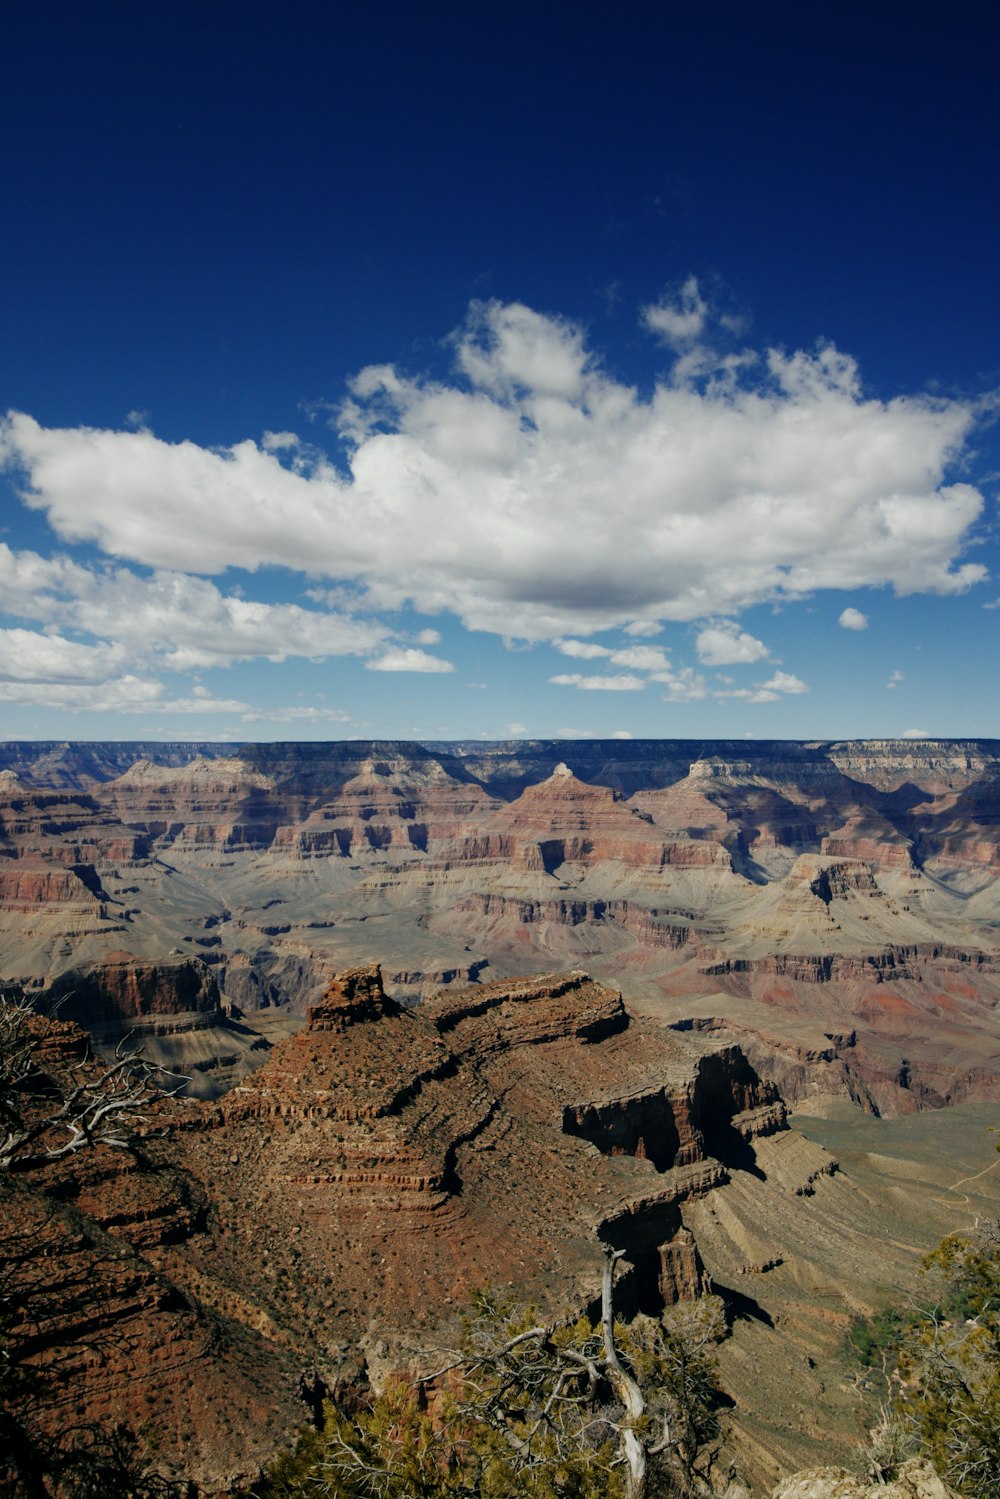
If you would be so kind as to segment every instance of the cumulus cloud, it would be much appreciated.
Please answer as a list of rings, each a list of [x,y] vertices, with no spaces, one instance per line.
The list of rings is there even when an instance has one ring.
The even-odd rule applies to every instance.
[[[646,327],[661,337],[665,343],[674,347],[690,344],[701,335],[705,327],[708,305],[700,294],[697,278],[690,276],[684,283],[675,299],[647,307],[643,310],[642,319]]]
[[[558,651],[567,656],[579,659],[591,659],[606,658],[612,655],[611,649],[595,643],[571,639],[566,639],[554,642]]]
[[[806,683],[795,675],[781,671],[776,671],[769,681],[764,684],[764,689],[786,694],[794,695],[806,693],[810,690]]]
[[[239,700],[215,698],[210,696],[194,696],[186,698],[174,698],[166,700],[157,706],[156,711],[191,714],[201,713],[222,714],[240,713],[244,720],[252,718],[253,714],[248,704]],[[133,711],[145,711],[138,707]]]
[[[747,632],[741,630],[732,622],[724,621],[704,627],[699,633],[696,640],[696,649],[699,659],[708,666],[722,666],[738,664],[749,664],[769,657],[769,651],[763,642]]]
[[[669,669],[669,661],[664,650],[652,647],[639,645],[620,649],[610,653],[610,660],[613,665],[648,671],[664,671]]]
[[[574,686],[583,690],[612,691],[633,691],[642,690],[645,686],[645,680],[633,674],[621,674],[608,676],[600,675],[586,675],[577,673],[555,675],[548,679],[552,684],[564,686]]]
[[[726,688],[713,690],[712,695],[719,698],[730,698],[754,704],[772,703],[780,700],[783,695],[798,695],[810,692],[808,685],[795,675],[780,670],[775,672],[769,680],[752,688]]]
[[[296,605],[258,603],[223,593],[210,581],[183,573],[162,571],[145,578],[124,567],[87,567],[60,556],[50,560],[30,551],[16,552],[0,542],[0,593],[6,613],[118,642],[114,649],[120,659],[127,654],[132,664],[157,658],[173,670],[193,669],[259,658],[280,662],[293,655],[316,659],[332,655],[369,653],[385,643],[390,633],[384,625],[322,610],[308,610]]]
[[[222,574],[227,568],[276,565],[355,590],[378,609],[411,603],[428,615],[450,609],[469,626],[513,639],[561,641],[616,627],[644,633],[652,622],[728,618],[754,604],[800,598],[817,591],[890,585],[898,592],[961,593],[983,578],[984,567],[960,559],[984,503],[974,486],[948,478],[976,419],[974,403],[909,394],[879,401],[864,395],[855,362],[832,347],[719,360],[701,348],[705,300],[692,280],[675,300],[645,311],[646,327],[684,350],[647,395],[609,375],[577,326],[518,304],[476,303],[452,343],[454,374],[449,380],[411,378],[384,364],[360,371],[337,415],[347,461],[342,468],[284,431],[217,450],[160,440],[147,430],[46,429],[27,414],[11,413],[0,429],[0,453],[20,478],[24,497],[67,542],[93,542],[111,557],[166,573]],[[227,630],[254,629],[227,609]]]
[[[887,690],[895,690],[899,684],[905,680],[905,674],[900,670],[897,669],[892,671],[889,678],[886,683]]]
[[[18,628],[0,630],[0,681],[78,684],[102,682],[121,671],[125,654],[122,649],[111,645],[91,645],[67,639],[57,634],[47,634]]]
[[[840,614],[838,622],[841,627],[853,631],[863,631],[867,629],[869,624],[868,618],[865,614],[853,607],[846,607]]]
[[[128,674],[98,683],[48,681],[0,681],[0,702],[15,705],[49,708],[70,712],[166,713],[236,713],[246,711],[250,705],[237,700],[208,698],[169,698],[160,681]]]
[[[403,672],[446,673],[454,671],[453,663],[433,656],[422,650],[414,648],[396,648],[388,651],[380,657],[365,664],[369,670],[384,672]]]
[[[929,732],[923,729],[915,728],[904,729],[901,737],[905,739],[916,740],[920,740],[929,739],[931,736]]]

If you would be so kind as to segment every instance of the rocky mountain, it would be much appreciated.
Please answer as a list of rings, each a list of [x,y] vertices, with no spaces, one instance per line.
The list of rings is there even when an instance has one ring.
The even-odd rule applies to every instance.
[[[0,746],[0,977],[33,993],[65,987],[67,972],[196,958],[211,972],[221,999],[213,1021],[178,993],[174,1034],[198,1030],[201,1091],[228,1085],[242,1059],[211,1069],[211,1056],[235,1057],[224,1017],[255,1030],[278,1012],[301,1018],[317,1001],[331,970],[378,955],[390,994],[410,1005],[439,988],[576,965],[624,988],[633,1007],[661,1021],[739,1043],[794,1104],[845,1096],[885,1115],[998,1094],[998,867],[1000,863],[1000,744],[988,741],[878,741],[831,743],[616,741],[417,744],[348,741],[329,745],[11,744]],[[100,1028],[107,1003],[95,998],[92,1019]]]
[[[61,1431],[84,1415],[155,1433],[158,1462],[216,1493],[244,1483],[328,1392],[344,1397],[395,1372],[426,1372],[457,1339],[471,1289],[489,1282],[557,1318],[596,1303],[604,1242],[625,1250],[620,1307],[649,1313],[706,1288],[723,1297],[734,1334],[721,1350],[740,1464],[759,1489],[808,1461],[845,1459],[857,1434],[857,1392],[846,1376],[842,1338],[853,1314],[878,1306],[890,1288],[913,1285],[919,1255],[960,1209],[967,1219],[989,1201],[992,1180],[973,1158],[959,1199],[925,1162],[921,1179],[935,1188],[927,1205],[895,1181],[891,1164],[839,1163],[825,1146],[788,1127],[784,1102],[738,1048],[632,1015],[618,990],[577,971],[444,990],[411,1012],[385,992],[377,965],[342,970],[293,1036],[273,1048],[264,1064],[214,1101],[164,1098],[134,1150],[82,1152],[14,1181],[3,1203],[15,1250],[32,1233],[46,1242],[17,1272],[39,1265],[49,1314],[35,1366],[56,1373],[39,1399],[46,1421]],[[37,1086],[44,1107],[48,1075],[85,1068],[85,1035],[71,1022],[35,1021],[48,1031]],[[35,1304],[27,1293],[12,1338],[33,1337]]]

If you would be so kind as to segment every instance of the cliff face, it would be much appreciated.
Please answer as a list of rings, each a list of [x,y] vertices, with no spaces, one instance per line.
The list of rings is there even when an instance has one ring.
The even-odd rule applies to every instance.
[[[159,1459],[215,1493],[245,1483],[328,1392],[346,1394],[400,1372],[427,1372],[455,1342],[471,1289],[491,1283],[558,1319],[597,1301],[603,1241],[624,1250],[620,1309],[649,1312],[708,1288],[724,1297],[734,1334],[721,1353],[755,1474],[769,1479],[822,1455],[840,1458],[856,1433],[855,1393],[842,1381],[842,1338],[852,1316],[914,1281],[919,1255],[954,1217],[955,1152],[949,1148],[940,1179],[925,1161],[907,1191],[892,1155],[886,1180],[854,1184],[828,1151],[789,1128],[779,1093],[730,1041],[676,1032],[629,1012],[618,991],[575,970],[442,992],[411,1013],[385,992],[377,965],[341,969],[296,1035],[273,1049],[264,1065],[214,1102],[163,1099],[132,1153],[98,1150],[46,1168],[4,1198],[6,1222],[50,1237],[37,1266],[44,1286],[61,1296],[43,1362],[68,1372],[50,1385],[43,1405],[53,1428],[84,1415],[158,1428]],[[74,1025],[39,1019],[51,1042],[38,1082],[44,1104],[46,1071],[79,1077],[87,1038]],[[979,1212],[992,1178],[976,1158],[960,1186],[969,1213]],[[872,1202],[887,1233],[872,1245]]]
[[[1000,847],[1000,747],[990,743],[753,744],[599,741],[576,744],[456,745],[0,746],[0,923],[0,977],[34,991],[123,950],[150,964],[177,950],[209,966],[224,1000],[247,1011],[286,1006],[301,1016],[319,1000],[327,972],[380,950],[388,990],[408,1004],[441,987],[582,964],[599,977],[623,984],[636,1004],[672,1023],[730,1022],[769,1051],[782,1086],[871,1096],[885,1112],[988,1091],[999,1050],[996,961],[1000,890],[993,877]],[[859,1042],[839,1072],[786,1061],[822,1049],[825,1034],[853,1031]],[[743,1002],[756,1008],[756,1025],[747,1029]]]
[[[181,957],[155,963],[135,961],[128,953],[115,953],[102,962],[81,970],[69,970],[48,989],[41,1003],[47,1010],[63,1019],[76,1021],[92,1029],[122,1034],[146,1023],[151,1026],[207,1017],[215,1020],[221,1016],[221,1001],[217,983],[205,964],[198,959]]]
[[[734,1047],[717,1051],[635,1023],[616,991],[577,972],[445,993],[413,1015],[385,995],[377,965],[342,971],[310,1013],[305,1027],[217,1103],[162,1102],[138,1154],[99,1152],[51,1169],[17,1200],[24,1222],[45,1220],[44,1187],[60,1205],[49,1227],[69,1286],[91,1279],[109,1332],[100,1364],[89,1358],[82,1331],[87,1308],[67,1300],[59,1343],[72,1366],[72,1398],[60,1382],[47,1396],[51,1421],[63,1420],[68,1398],[104,1420],[127,1419],[138,1428],[154,1409],[162,1440],[160,1455],[211,1488],[250,1474],[307,1413],[299,1398],[420,1364],[452,1336],[473,1286],[510,1286],[553,1314],[591,1302],[599,1291],[601,1238],[627,1250],[621,1304],[650,1311],[711,1284],[683,1218],[684,1204],[755,1167],[755,1140],[786,1128],[781,1102]],[[84,1034],[71,1025],[38,1021],[51,1027],[54,1065],[78,1065]]]
[[[476,987],[432,999],[415,1014],[403,1010],[383,993],[378,968],[342,972],[301,1031],[251,1077],[193,1120],[178,1141],[189,1170],[214,1183],[222,1222],[252,1224],[256,1253],[249,1265],[222,1242],[216,1250],[277,1323],[290,1319],[304,1337],[349,1343],[378,1368],[412,1359],[398,1335],[402,1326],[418,1344],[447,1327],[476,1284],[517,1285],[521,1295],[544,1306],[590,1301],[597,1292],[596,1244],[602,1237],[627,1250],[624,1300],[650,1310],[707,1286],[708,1278],[683,1223],[682,1203],[754,1167],[755,1140],[786,1128],[782,1102],[734,1047],[707,1050],[631,1020],[618,992],[578,972]]]

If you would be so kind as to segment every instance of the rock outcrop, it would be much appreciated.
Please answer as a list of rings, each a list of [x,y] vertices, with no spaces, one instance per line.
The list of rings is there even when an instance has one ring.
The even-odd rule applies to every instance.
[[[819,1448],[842,1456],[854,1429],[856,1394],[833,1374],[851,1315],[880,1303],[888,1286],[911,1284],[919,1254],[909,1249],[892,1192],[881,1195],[893,1236],[869,1250],[871,1195],[845,1179],[831,1153],[788,1127],[783,1101],[737,1046],[695,1033],[680,1034],[630,1012],[618,990],[576,971],[495,982],[437,995],[412,1012],[386,993],[376,964],[341,969],[296,1034],[273,1048],[263,1065],[213,1102],[164,1098],[133,1153],[99,1151],[54,1164],[18,1186],[18,1222],[52,1230],[51,1253],[39,1262],[51,1284],[94,1290],[104,1331],[95,1357],[89,1300],[65,1305],[54,1344],[73,1379],[51,1385],[44,1405],[53,1426],[75,1411],[159,1429],[161,1464],[216,1492],[243,1484],[327,1393],[357,1392],[396,1373],[424,1372],[457,1338],[469,1293],[485,1283],[507,1289],[555,1319],[595,1305],[603,1241],[625,1251],[619,1301],[624,1312],[650,1312],[709,1288],[722,1296],[734,1325],[722,1368],[755,1481],[794,1469]],[[48,1067],[80,1070],[87,1038],[74,1025],[38,1020],[51,1037]],[[944,1211],[942,1187],[920,1211],[924,1248]],[[769,1413],[775,1379],[795,1408],[781,1424]],[[974,1168],[966,1193],[990,1180]]]
[[[219,1021],[223,1012],[216,978],[200,959],[183,956],[145,963],[125,951],[112,953],[103,961],[64,973],[41,997],[39,1007],[64,1019],[75,1021],[87,1027],[95,1035],[118,1037],[129,1031],[145,1034]]]
[[[442,986],[583,965],[598,978],[626,984],[636,1003],[669,1023],[727,1021],[773,1053],[774,1077],[791,1090],[864,1096],[885,1113],[964,1096],[989,1096],[1000,1059],[997,959],[1000,754],[992,742],[776,744],[595,741],[501,745],[366,743],[230,746],[0,745],[0,978],[35,992],[122,949],[148,964],[179,950],[209,965],[224,1001],[248,1012],[285,1007],[301,1016],[320,999],[325,975],[379,949],[389,990],[402,1002],[414,1004]],[[856,1031],[857,1045],[841,1069],[811,1063],[824,1035]],[[757,1012],[748,1031],[744,1001]]]
[[[895,1478],[884,1482],[868,1484],[845,1469],[827,1466],[802,1472],[782,1482],[773,1490],[771,1499],[959,1499],[956,1491],[944,1483],[925,1459],[914,1458],[903,1464]]]
[[[164,1100],[137,1156],[98,1151],[51,1169],[18,1211],[44,1216],[42,1188],[73,1204],[73,1230],[61,1206],[51,1224],[74,1287],[91,1276],[111,1331],[100,1365],[89,1358],[74,1329],[75,1304],[59,1340],[73,1367],[72,1393],[49,1392],[51,1420],[58,1421],[69,1398],[102,1419],[141,1423],[155,1408],[165,1461],[218,1488],[264,1459],[305,1414],[297,1393],[300,1380],[313,1393],[420,1361],[434,1341],[451,1336],[473,1286],[517,1284],[519,1294],[553,1311],[591,1303],[599,1287],[601,1237],[627,1249],[623,1301],[647,1310],[708,1287],[709,1279],[682,1216],[682,1204],[752,1166],[755,1136],[786,1127],[780,1102],[732,1047],[716,1052],[634,1024],[617,992],[576,972],[443,994],[414,1015],[385,994],[377,965],[342,971],[297,1034],[216,1103]],[[54,1060],[68,1043],[78,1066],[85,1035],[70,1023],[50,1025]],[[142,1004],[132,981],[121,984],[122,1003]],[[270,1411],[256,1433],[260,1380]],[[223,1381],[226,1402],[212,1402],[208,1391]]]

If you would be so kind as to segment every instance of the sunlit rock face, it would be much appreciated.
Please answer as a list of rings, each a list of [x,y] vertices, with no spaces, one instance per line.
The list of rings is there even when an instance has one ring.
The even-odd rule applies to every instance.
[[[308,1414],[302,1399],[420,1365],[458,1332],[469,1297],[476,1286],[516,1287],[516,1295],[557,1317],[592,1304],[599,1293],[603,1243],[623,1250],[619,1307],[651,1313],[713,1287],[684,1218],[685,1206],[748,1172],[763,1182],[757,1147],[787,1129],[782,1102],[735,1047],[716,1047],[633,1019],[616,990],[578,971],[478,985],[437,996],[412,1014],[385,994],[379,965],[369,963],[336,974],[300,1031],[215,1103],[165,1098],[143,1123],[138,1151],[88,1153],[41,1172],[18,1200],[19,1222],[41,1211],[46,1188],[57,1204],[45,1228],[69,1288],[91,1279],[112,1336],[99,1365],[88,1359],[84,1326],[75,1331],[76,1302],[63,1308],[74,1367],[73,1402],[101,1420],[137,1422],[152,1402],[161,1413],[161,1459],[213,1491],[245,1479]],[[72,1023],[38,1019],[48,1038],[47,1068],[86,1068],[86,1036]],[[58,1385],[48,1416],[57,1425],[65,1403]],[[830,1165],[820,1148],[810,1147],[816,1172]],[[210,1397],[224,1381],[226,1402]]]
[[[210,968],[224,1005],[254,1016],[302,1015],[321,998],[329,973],[379,954],[387,993],[409,1006],[442,988],[576,965],[624,989],[631,1004],[665,1021],[737,1039],[793,1101],[845,1096],[886,1114],[995,1093],[1000,1034],[996,930],[1000,915],[1000,747],[990,742],[754,743],[658,741],[520,742],[515,744],[97,745],[0,745],[0,977],[34,992],[120,953],[143,965],[184,954]],[[99,1026],[107,998],[94,1000],[93,1023]]]

